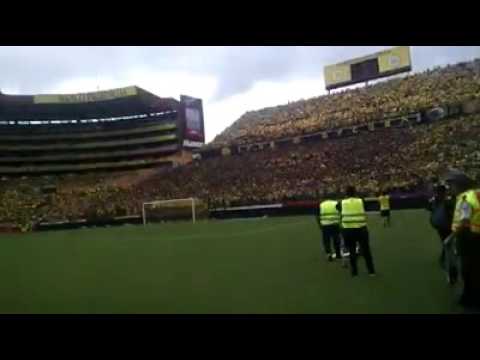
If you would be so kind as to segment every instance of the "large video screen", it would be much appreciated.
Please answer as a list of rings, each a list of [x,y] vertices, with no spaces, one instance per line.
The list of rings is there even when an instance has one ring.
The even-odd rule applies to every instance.
[[[199,136],[200,135],[201,135],[202,128],[201,121],[201,117],[200,110],[196,108],[186,108],[186,126],[191,135],[192,134]]]
[[[203,107],[201,99],[194,98],[187,96],[181,95],[181,103],[183,103],[185,124],[184,129],[184,145],[188,147],[198,147],[204,144],[205,140],[204,132],[204,128]]]
[[[379,70],[378,63],[377,59],[372,59],[358,63],[356,63],[351,65],[351,75],[352,81],[359,82],[365,81],[371,79],[375,77],[379,74]]]
[[[411,70],[410,48],[406,46],[401,46],[360,58],[333,65],[326,66],[324,70],[326,89],[329,90],[362,82],[409,71]]]

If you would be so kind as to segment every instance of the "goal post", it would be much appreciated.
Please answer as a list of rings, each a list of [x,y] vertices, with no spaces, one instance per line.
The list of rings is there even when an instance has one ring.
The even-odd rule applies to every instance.
[[[186,198],[184,199],[179,199],[159,200],[148,202],[144,202],[142,205],[142,219],[144,227],[149,222],[154,222],[188,220],[194,223],[201,217],[208,213],[208,209],[202,200],[194,198]]]

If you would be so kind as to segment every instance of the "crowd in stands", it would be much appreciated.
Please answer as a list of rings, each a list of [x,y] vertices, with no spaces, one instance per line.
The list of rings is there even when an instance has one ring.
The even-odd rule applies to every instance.
[[[1,179],[0,184],[0,223],[15,223],[27,230],[40,221],[50,222],[140,215],[143,201],[195,197],[205,200],[212,207],[312,199],[342,191],[348,184],[354,184],[363,196],[375,196],[383,189],[391,193],[423,191],[429,180],[451,165],[479,179],[480,159],[480,113],[472,115],[454,117],[424,124],[377,129],[342,138],[311,141],[304,139],[299,143],[288,142],[258,151],[203,159],[178,167],[152,169],[137,173],[132,172],[38,177],[22,179]],[[249,113],[232,128],[219,137],[218,141],[273,139],[304,131],[309,132],[331,127],[337,127],[369,121],[388,112],[408,112],[423,106],[441,105],[480,97],[480,80],[478,70],[469,63],[452,66],[377,84],[371,87],[346,91],[335,95],[321,97],[255,113]],[[54,191],[45,191],[45,184],[53,185]]]
[[[365,196],[376,196],[380,190],[386,190],[393,194],[423,191],[428,181],[449,166],[454,166],[465,171],[475,178],[479,177],[480,149],[477,140],[480,134],[480,114],[444,120],[435,123],[406,127],[381,129],[343,138],[296,144],[292,143],[273,149],[269,148],[256,152],[247,152],[225,157],[221,156],[194,162],[184,166],[153,171],[140,182],[121,186],[114,182],[107,181],[109,175],[81,175],[71,178],[57,179],[58,186],[55,193],[45,194],[38,191],[27,191],[22,186],[3,190],[0,208],[2,222],[15,222],[28,226],[37,221],[69,221],[81,219],[93,220],[118,216],[140,215],[142,202],[164,199],[196,197],[207,201],[211,207],[280,202],[287,200],[317,199],[323,195],[340,193],[348,184],[355,184],[361,194]],[[68,186],[69,182],[76,180],[77,187]]]
[[[39,220],[38,215],[41,212],[42,200],[34,190],[34,188],[27,184],[21,184],[24,186],[19,186],[15,188],[9,187],[8,188],[2,187],[0,194],[1,201],[0,206],[0,223],[6,224],[10,224],[18,226],[24,231],[31,230],[32,225]]]
[[[260,110],[247,112],[230,127],[214,139],[212,145],[239,144],[249,143],[294,136],[336,128],[361,125],[397,114],[403,114],[441,105],[453,104],[480,97],[480,59],[471,62],[442,67],[415,74],[376,83],[370,86],[357,88],[309,99],[289,103],[289,104]]]
[[[421,191],[430,178],[440,173],[449,165],[465,170],[473,176],[477,176],[475,164],[480,161],[480,148],[477,141],[480,131],[480,115],[446,120],[440,123],[399,128],[384,129],[348,137],[311,143],[289,144],[279,148],[250,153],[248,152],[233,156],[208,159],[177,169],[173,169],[163,175],[169,182],[162,182],[160,177],[144,183],[144,188],[151,190],[150,196],[161,198],[176,198],[194,196],[208,199],[215,205],[229,204],[274,202],[290,199],[316,199],[326,193],[337,193],[343,190],[347,184],[355,184],[361,194],[376,196],[381,189],[391,192],[404,192]]]

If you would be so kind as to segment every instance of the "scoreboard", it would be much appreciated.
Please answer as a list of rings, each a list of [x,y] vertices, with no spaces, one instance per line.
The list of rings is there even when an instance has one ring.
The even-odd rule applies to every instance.
[[[324,74],[326,89],[329,90],[358,83],[366,81],[389,76],[400,73],[411,71],[411,63],[410,50],[408,46],[400,46],[360,58],[350,60],[345,62],[327,66],[324,69]]]
[[[183,146],[191,148],[201,147],[204,144],[205,140],[204,121],[202,100],[200,99],[184,95],[181,95],[180,99],[181,105],[181,111],[180,118],[182,123],[183,133]]]

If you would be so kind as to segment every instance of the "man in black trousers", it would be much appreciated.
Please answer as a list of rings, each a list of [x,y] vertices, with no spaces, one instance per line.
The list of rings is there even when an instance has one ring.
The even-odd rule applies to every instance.
[[[433,188],[434,195],[429,201],[427,209],[431,212],[430,221],[432,227],[437,231],[440,241],[441,249],[440,262],[441,266],[447,273],[447,279],[448,283],[453,285],[457,279],[457,273],[455,268],[446,268],[444,241],[449,237],[452,232],[451,228],[452,224],[455,202],[451,197],[447,195],[447,191],[445,185],[438,185]]]
[[[336,259],[339,260],[342,258],[340,248],[340,229],[339,225],[340,219],[340,214],[336,208],[337,201],[328,197],[320,202],[318,216],[315,217],[322,232],[324,250],[328,261],[332,261],[333,259],[331,248],[332,242],[335,251]]]
[[[352,185],[346,188],[346,199],[345,199],[338,203],[337,208],[341,215],[342,235],[349,250],[350,254],[350,259],[351,273],[354,278],[358,273],[356,247],[357,243],[359,244],[361,253],[365,260],[368,272],[370,276],[375,276],[375,269],[369,243],[369,234],[367,224],[367,218],[363,200],[356,196],[356,190]]]

